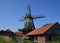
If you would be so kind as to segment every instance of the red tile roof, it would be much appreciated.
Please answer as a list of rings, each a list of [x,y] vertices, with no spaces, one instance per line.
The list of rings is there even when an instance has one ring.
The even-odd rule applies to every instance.
[[[23,34],[23,32],[19,31],[14,33],[18,36],[22,36]]]
[[[48,30],[55,24],[57,23],[51,23],[53,24],[48,24],[43,26],[40,28],[34,30],[26,34],[27,35],[36,35],[43,34]]]

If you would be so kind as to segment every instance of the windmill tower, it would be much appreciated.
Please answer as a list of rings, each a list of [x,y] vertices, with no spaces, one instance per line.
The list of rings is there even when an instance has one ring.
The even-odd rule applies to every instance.
[[[28,6],[28,12],[25,17],[25,19],[24,17],[25,21],[24,30],[31,30],[35,29],[35,28],[32,16],[31,17],[31,13],[30,4]]]
[[[26,15],[26,16],[23,17],[25,18],[21,19],[24,20],[24,24],[25,22],[23,30],[18,29],[20,30],[18,31],[23,31],[24,35],[25,34],[35,29],[35,26],[33,20],[36,19],[40,18],[44,18],[44,16],[34,16],[34,18],[31,14],[30,3],[28,6],[28,11]],[[20,20],[20,21],[21,21],[21,20]]]

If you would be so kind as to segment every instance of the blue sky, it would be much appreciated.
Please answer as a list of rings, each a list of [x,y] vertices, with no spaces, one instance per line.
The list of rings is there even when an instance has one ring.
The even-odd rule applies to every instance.
[[[4,30],[3,29],[5,30],[9,28],[10,29],[13,31],[18,31],[18,28],[23,28],[24,26],[24,22],[20,22],[19,19],[21,19],[22,16],[26,15],[27,11],[27,4],[30,3],[32,15],[41,15],[45,16],[45,18],[41,18],[34,21],[35,26],[36,28],[40,27],[45,24],[49,23],[53,23],[58,22],[60,23],[60,0],[28,0],[30,1],[26,0],[0,0],[0,30]]]

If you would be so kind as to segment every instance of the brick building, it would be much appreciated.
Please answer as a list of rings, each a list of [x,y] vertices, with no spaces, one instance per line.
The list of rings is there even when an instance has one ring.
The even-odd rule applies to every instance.
[[[47,43],[49,41],[53,40],[53,38],[60,36],[60,24],[56,22],[56,23],[47,24],[43,26],[40,28],[34,30],[26,34],[26,36],[28,36],[30,40],[37,41],[39,43]]]

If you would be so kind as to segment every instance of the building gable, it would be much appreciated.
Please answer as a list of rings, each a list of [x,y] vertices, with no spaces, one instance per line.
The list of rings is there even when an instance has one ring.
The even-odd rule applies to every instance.
[[[60,26],[57,22],[55,25],[45,32],[45,34],[60,34]]]

